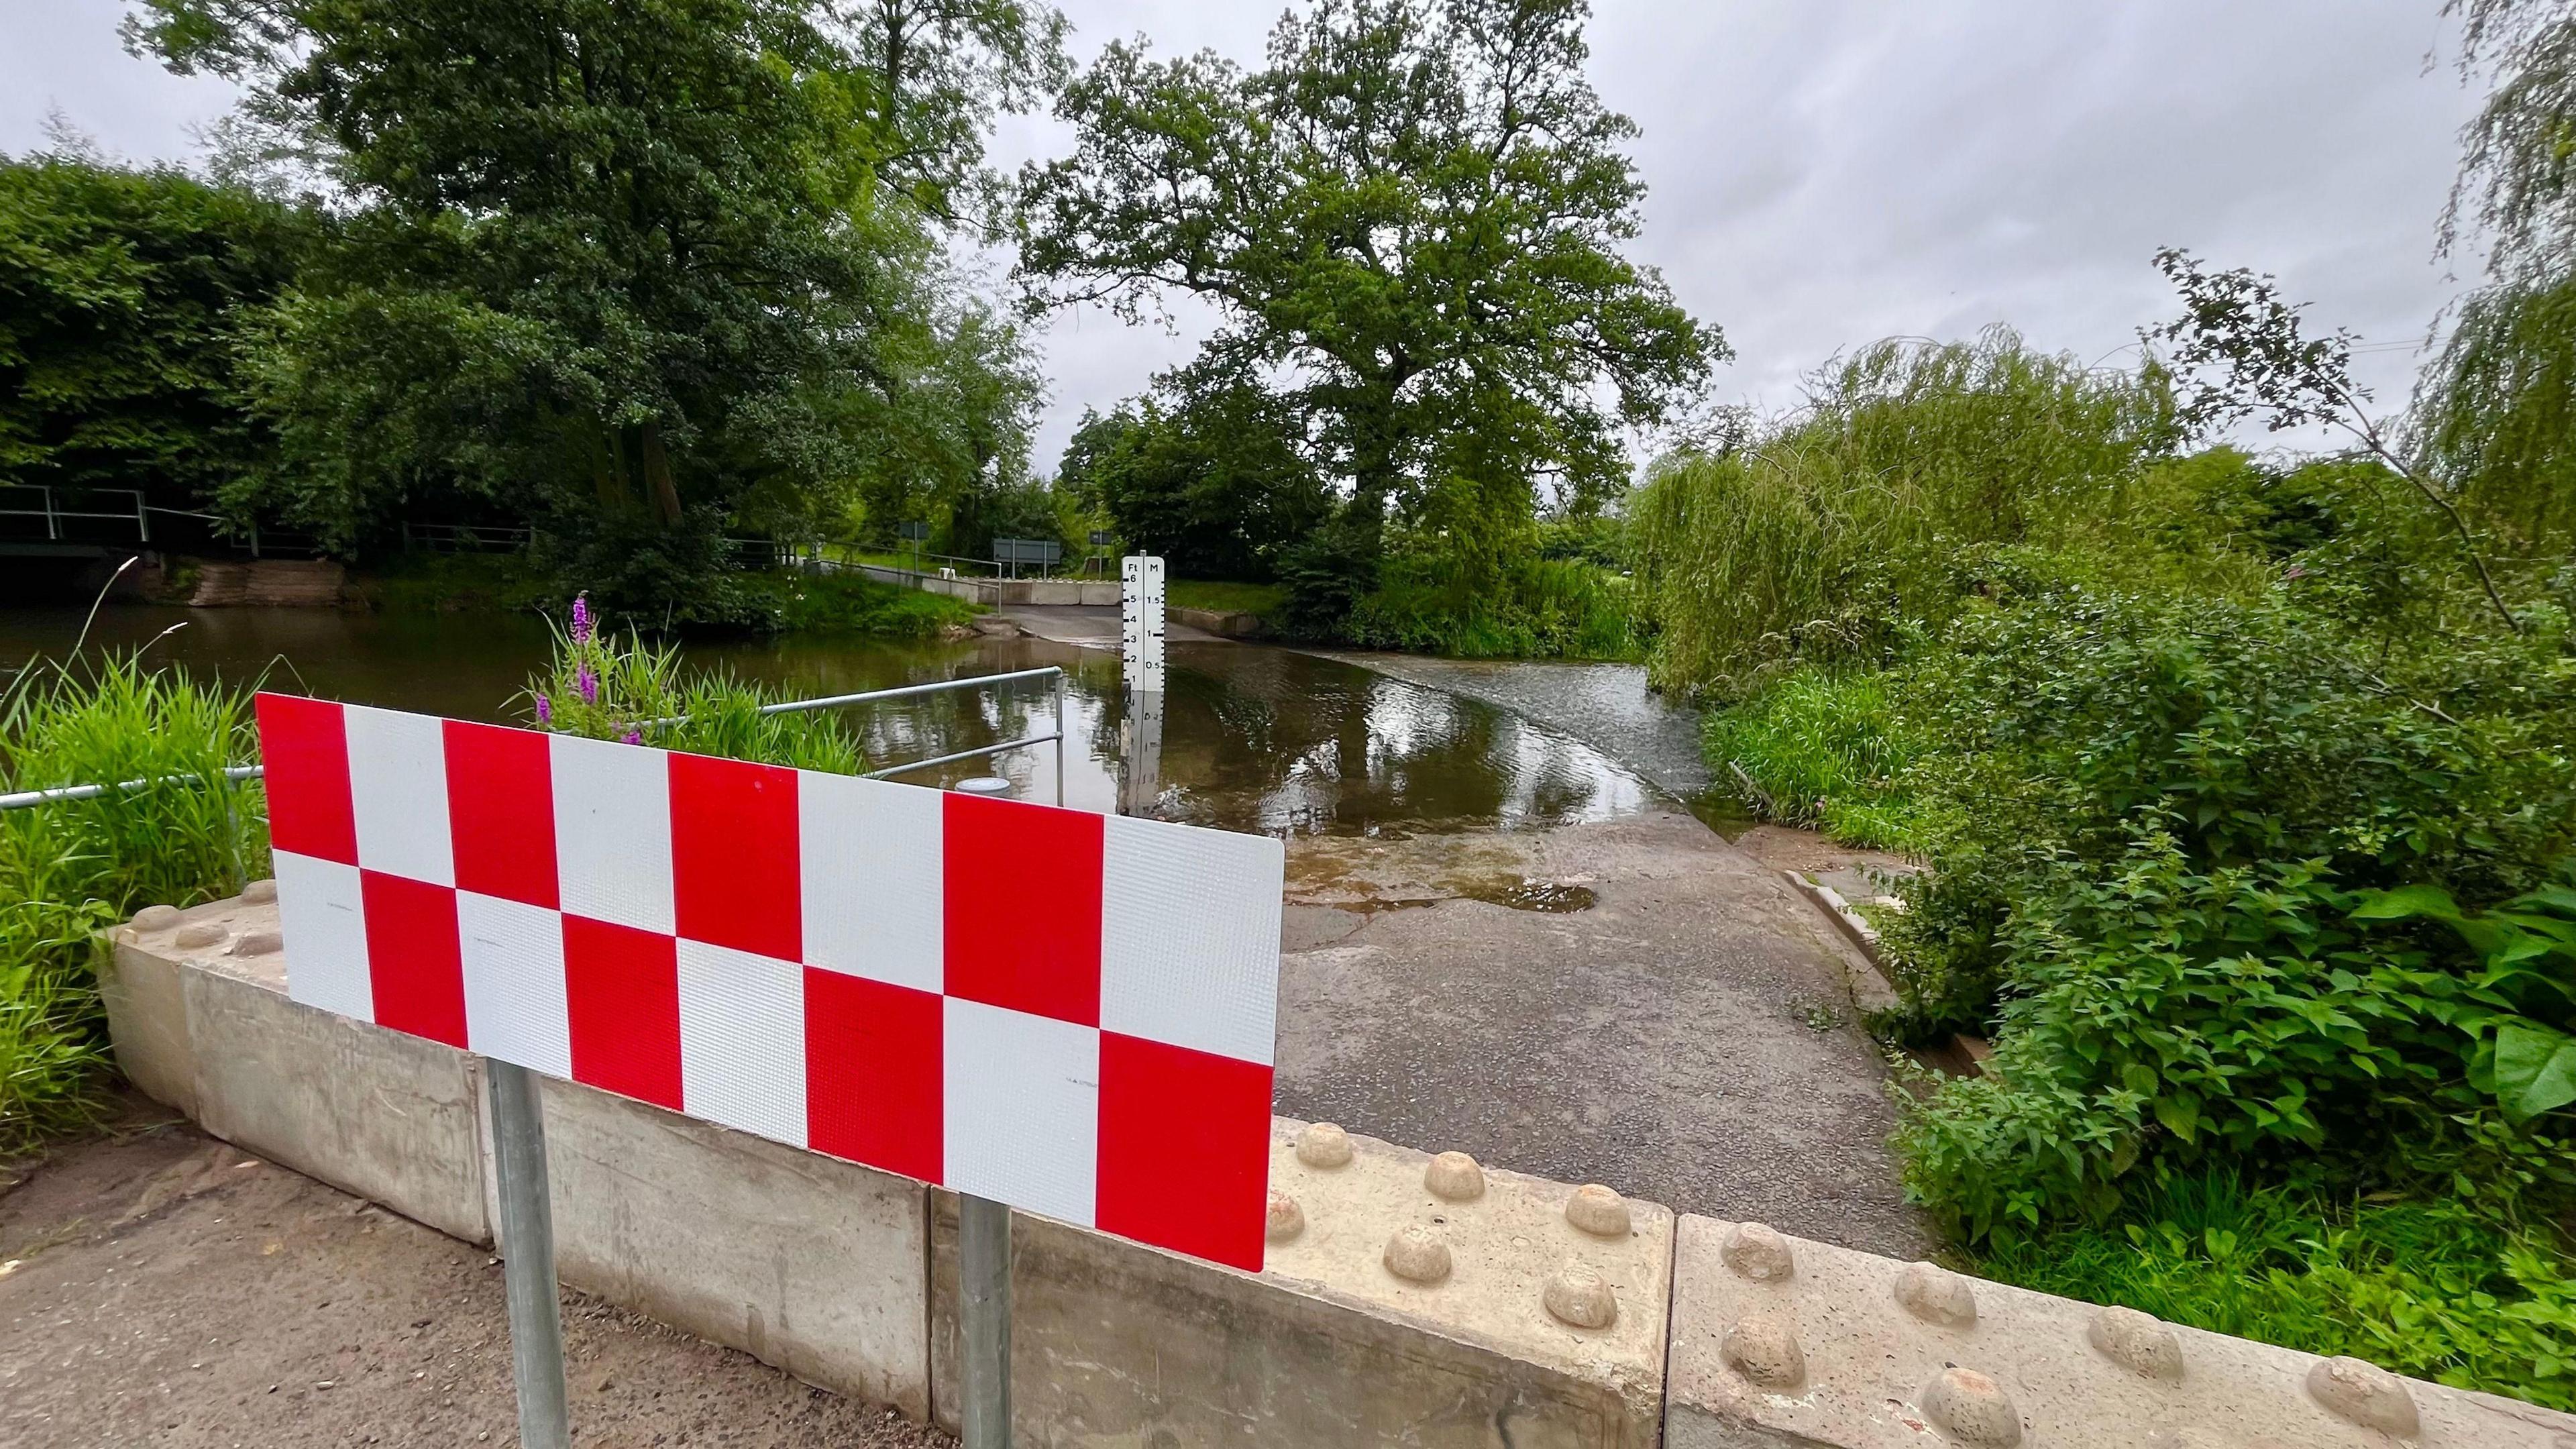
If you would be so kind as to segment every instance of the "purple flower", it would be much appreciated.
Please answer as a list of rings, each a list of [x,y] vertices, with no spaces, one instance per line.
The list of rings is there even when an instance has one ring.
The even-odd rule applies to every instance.
[[[576,680],[576,689],[585,705],[595,705],[597,701],[598,681],[591,667],[586,663],[579,667]]]
[[[542,726],[551,726],[553,715],[550,699],[545,694],[538,694],[535,698],[535,711],[537,722]]]
[[[640,729],[630,728],[622,737],[621,742],[630,745],[638,745],[642,743]]]
[[[571,606],[571,641],[577,645],[587,643],[592,637],[595,626],[587,604],[585,592],[577,595]]]

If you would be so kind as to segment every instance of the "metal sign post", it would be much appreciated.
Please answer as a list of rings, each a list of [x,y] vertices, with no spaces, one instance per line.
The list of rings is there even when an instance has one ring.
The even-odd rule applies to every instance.
[[[569,1449],[568,1406],[541,1102],[535,1074],[516,1064],[486,1057],[482,1059],[492,1114],[500,1218],[498,1248],[502,1255],[514,1373],[523,1449]]]
[[[1123,742],[1124,764],[1120,808],[1123,815],[1151,815],[1158,797],[1165,669],[1166,616],[1164,560],[1153,556],[1129,556],[1122,560],[1121,635],[1126,714]]]
[[[1011,1438],[1011,1211],[1008,1205],[970,1194],[959,1194],[959,1354],[961,1370],[961,1428],[963,1449],[1009,1449]]]

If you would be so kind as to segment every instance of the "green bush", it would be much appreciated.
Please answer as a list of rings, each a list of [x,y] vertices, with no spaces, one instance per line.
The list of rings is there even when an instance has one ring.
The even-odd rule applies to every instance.
[[[47,1134],[88,1121],[98,1110],[108,1072],[93,957],[97,933],[149,903],[189,904],[237,891],[246,880],[269,873],[263,798],[256,785],[227,783],[220,772],[254,754],[246,696],[172,670],[147,670],[130,657],[74,666],[31,663],[0,699],[0,792],[102,782],[157,782],[91,799],[0,812],[0,1158],[23,1152]]]
[[[2383,918],[2405,903],[2495,902],[2552,886],[2545,865],[2576,849],[2576,669],[2561,639],[2460,640],[2374,661],[2334,619],[2278,597],[2253,603],[2079,599],[1973,617],[1907,666],[1923,680],[1916,717],[1947,757],[1912,771],[1908,785],[1949,803],[1929,848],[1933,872],[1899,887],[1911,909],[1887,933],[1911,1031],[1980,1026],[1996,1033],[1999,1080],[1947,1084],[1913,1109],[1904,1130],[1909,1185],[1955,1231],[1971,1240],[2112,1208],[2141,1165],[2293,1155],[2336,1161],[2345,1181],[2398,1181],[2458,1114],[2497,1107],[2488,1079],[2504,982],[2456,938]],[[2526,1126],[2536,1140],[2564,1141],[2573,1124],[2560,1112]],[[2533,1005],[2553,1030],[2571,1026],[2561,999]]]
[[[1349,642],[1364,647],[1478,658],[1632,659],[1638,651],[1628,611],[1626,581],[1589,562],[1518,557],[1489,570],[1467,567],[1453,555],[1406,551],[1388,557],[1380,567],[1376,587],[1355,598],[1340,632]]]

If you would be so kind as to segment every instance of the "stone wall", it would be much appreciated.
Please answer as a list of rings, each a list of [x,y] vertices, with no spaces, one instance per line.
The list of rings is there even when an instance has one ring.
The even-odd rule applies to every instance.
[[[2576,1417],[1976,1280],[1651,1204],[1280,1118],[1274,1121],[1269,1263],[1245,1274],[1025,1214],[1014,1220],[1015,1400],[1019,1439],[1048,1446],[1399,1445],[1414,1449],[1673,1449],[2081,1446],[2576,1449]],[[841,1392],[954,1423],[955,1208],[945,1191],[683,1118],[571,1083],[546,1082],[543,1095],[559,1261],[565,1280]],[[271,888],[183,912],[154,906],[118,932],[104,984],[119,1063],[138,1087],[231,1141],[470,1242],[491,1241],[489,1126],[478,1063],[467,1055],[288,1001]]]

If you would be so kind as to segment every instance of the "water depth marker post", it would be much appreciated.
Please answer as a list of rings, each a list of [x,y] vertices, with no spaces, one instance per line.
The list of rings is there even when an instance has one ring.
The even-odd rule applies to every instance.
[[[1124,815],[1151,816],[1159,795],[1159,760],[1162,740],[1166,629],[1165,564],[1157,556],[1126,556],[1121,565],[1121,643],[1126,712],[1123,773],[1120,810]]]

